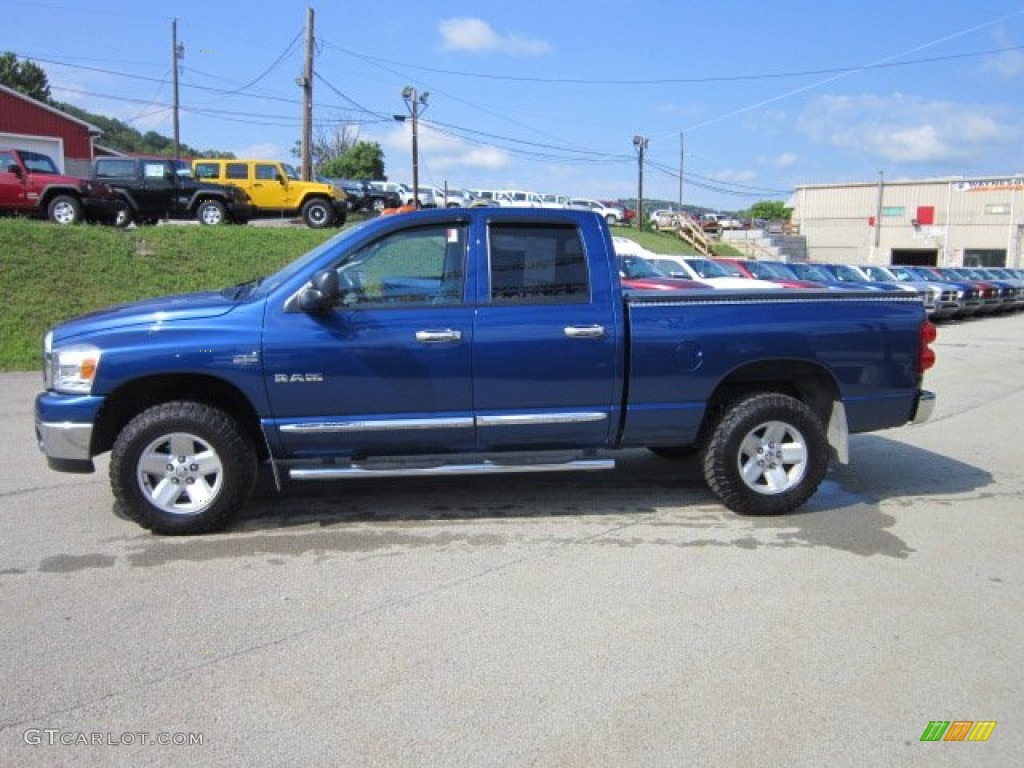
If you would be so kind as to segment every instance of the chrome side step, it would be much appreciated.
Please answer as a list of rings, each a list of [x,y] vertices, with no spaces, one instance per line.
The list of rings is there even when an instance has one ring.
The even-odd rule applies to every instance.
[[[392,466],[380,461],[380,466],[374,466],[376,462],[363,465],[356,463],[342,466],[294,467],[288,471],[292,479],[303,480],[365,478],[465,475],[575,471],[597,471],[614,469],[615,465],[614,459],[576,459],[571,461],[540,463],[505,463],[488,460],[476,463],[454,464],[439,464],[427,466],[418,466],[408,462]]]

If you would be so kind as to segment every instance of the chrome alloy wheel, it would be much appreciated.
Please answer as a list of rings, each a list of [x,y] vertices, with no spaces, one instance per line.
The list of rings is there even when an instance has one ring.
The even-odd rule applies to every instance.
[[[737,457],[737,463],[741,478],[746,486],[757,493],[768,495],[783,493],[798,485],[802,480],[807,469],[809,457],[807,443],[802,434],[793,425],[779,421],[768,421],[759,425],[747,433],[740,445]]]
[[[146,446],[139,457],[136,475],[140,490],[150,503],[165,512],[177,515],[193,515],[201,513],[216,500],[224,480],[224,469],[221,458],[208,442],[191,433],[175,432],[158,437]]]

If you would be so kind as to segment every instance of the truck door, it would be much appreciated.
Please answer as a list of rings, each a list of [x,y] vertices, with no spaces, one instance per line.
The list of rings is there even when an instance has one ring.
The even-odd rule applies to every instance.
[[[475,441],[472,407],[471,358],[474,308],[466,300],[465,284],[468,223],[453,216],[451,220],[435,221],[389,233],[340,256],[332,267],[338,271],[343,293],[336,308],[311,314],[269,306],[264,339],[264,365],[275,430],[286,453],[293,458],[339,455],[395,455],[473,449]]]
[[[288,181],[276,163],[264,163],[258,162],[251,165],[252,175],[249,184],[248,191],[253,202],[258,207],[264,209],[286,209],[292,207],[292,201],[289,194]]]
[[[619,378],[617,305],[607,289],[608,274],[590,274],[582,234],[575,223],[523,223],[491,221],[486,232],[488,265],[476,318],[473,356],[474,396],[478,441],[481,450],[520,448],[601,447],[612,438]]]
[[[178,187],[178,182],[174,175],[174,169],[172,164],[163,160],[145,160],[141,162],[142,174],[142,186],[136,193],[140,208],[144,212],[157,212],[162,213],[168,210],[175,212],[183,210],[187,205],[187,200],[183,202],[177,193]]]

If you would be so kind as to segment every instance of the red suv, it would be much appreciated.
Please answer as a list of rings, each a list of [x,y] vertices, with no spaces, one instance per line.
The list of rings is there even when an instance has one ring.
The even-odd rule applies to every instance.
[[[50,157],[36,152],[18,149],[0,148],[0,213],[22,214],[47,218],[58,224],[72,224],[84,221],[100,221],[113,224],[127,223],[122,214],[124,204],[108,184],[62,175]]]

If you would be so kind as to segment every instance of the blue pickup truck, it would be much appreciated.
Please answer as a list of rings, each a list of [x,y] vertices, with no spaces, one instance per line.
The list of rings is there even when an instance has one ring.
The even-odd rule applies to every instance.
[[[217,291],[153,299],[99,311],[61,324],[44,336],[45,390],[35,400],[37,442],[55,471],[92,472],[94,456],[111,450],[110,483],[120,508],[145,527],[162,534],[192,534],[224,527],[244,503],[262,465],[282,488],[285,480],[606,469],[613,466],[616,449],[646,447],[665,457],[696,451],[709,487],[727,507],[741,514],[783,514],[806,502],[822,481],[830,458],[847,461],[847,435],[927,420],[935,397],[922,388],[924,372],[933,362],[934,329],[914,293],[694,290],[643,292],[623,291],[609,229],[599,215],[571,210],[477,208],[437,210],[383,217],[347,229],[275,274]]]

